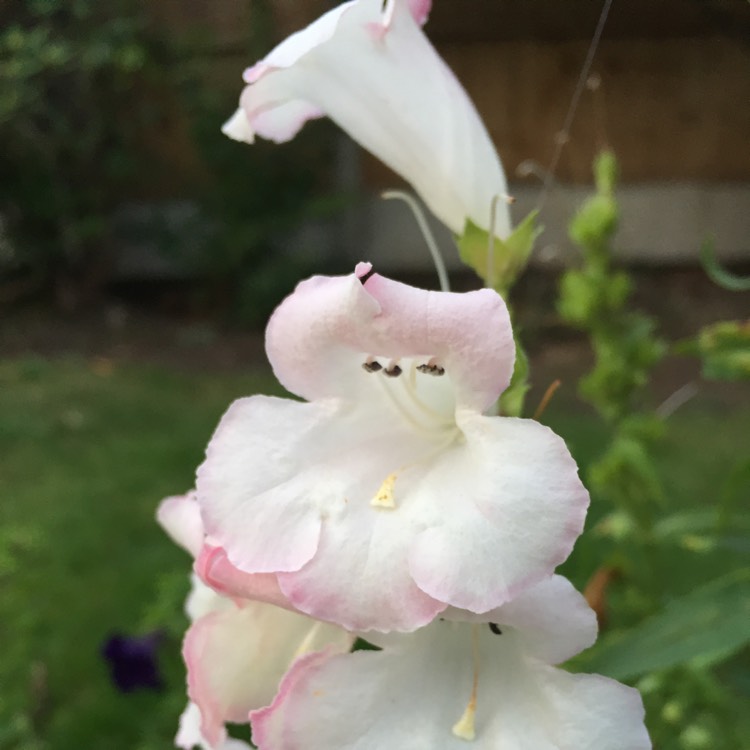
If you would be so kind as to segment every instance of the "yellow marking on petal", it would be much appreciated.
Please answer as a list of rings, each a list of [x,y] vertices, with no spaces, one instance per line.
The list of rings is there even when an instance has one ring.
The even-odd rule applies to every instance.
[[[388,475],[377,492],[371,500],[371,506],[386,509],[395,509],[394,491],[394,487],[397,476],[396,472]]]
[[[476,735],[475,730],[475,720],[477,700],[479,669],[479,625],[472,625],[472,647],[473,675],[472,690],[469,701],[463,714],[459,720],[453,725],[452,730],[453,735],[461,739],[468,741],[473,741]]]

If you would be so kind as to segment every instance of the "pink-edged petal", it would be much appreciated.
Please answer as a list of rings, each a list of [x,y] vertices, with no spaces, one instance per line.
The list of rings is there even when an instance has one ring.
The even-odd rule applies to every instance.
[[[243,77],[246,83],[250,84],[254,83],[271,70],[289,68],[298,63],[300,59],[320,46],[332,39],[343,15],[350,11],[356,4],[356,0],[352,0],[341,4],[327,12],[304,29],[291,35],[277,46],[259,63],[249,68],[244,72]]]
[[[418,519],[411,519],[388,512],[379,512],[368,506],[353,508],[349,513],[324,527],[319,550],[315,558],[299,572],[278,575],[279,585],[294,607],[313,616],[333,621],[349,630],[368,631],[409,631],[426,624],[446,608],[446,604],[427,595],[417,587],[408,573],[407,556],[409,537],[413,536]]]
[[[478,750],[583,750],[647,750],[651,746],[643,724],[643,709],[637,691],[597,676],[571,675],[526,657],[514,633],[495,636],[486,628],[472,632],[477,626],[454,623],[434,623],[418,633],[400,637],[400,644],[377,653],[361,652],[329,658],[313,655],[297,662],[286,676],[272,705],[250,714],[254,739],[261,750],[368,750],[375,748],[397,748],[401,750],[436,748],[443,750],[465,750],[467,741],[454,735],[451,728],[463,713],[471,693],[474,673],[473,642],[479,650],[479,672],[475,720],[476,737],[470,745]]]
[[[414,19],[420,26],[425,24],[427,22],[432,5],[432,0],[408,0],[409,9]]]
[[[420,29],[432,5],[426,0],[390,0],[383,6],[382,0],[357,0],[334,8],[304,30],[291,36],[244,74],[249,85],[240,98],[252,130],[277,142],[289,139],[307,117],[284,116],[271,120],[268,113],[293,101],[315,113],[325,113],[359,143],[411,183],[437,217],[457,234],[462,234],[468,220],[488,231],[493,196],[507,193],[505,174],[486,130],[469,97]],[[499,203],[495,227],[498,236],[505,237],[510,233],[510,219],[506,204]]]
[[[194,557],[198,555],[202,546],[204,537],[203,525],[200,514],[200,510],[193,491],[184,495],[165,498],[160,504],[157,510],[157,521],[175,542]]]
[[[434,357],[446,371],[457,407],[482,411],[490,406],[507,386],[513,371],[515,352],[509,316],[505,304],[495,292],[486,289],[462,294],[422,290],[373,274],[367,276],[369,264],[360,264],[353,275],[342,277],[314,277],[299,284],[296,290],[279,306],[269,322],[266,335],[267,352],[276,376],[289,391],[309,400],[329,397],[368,398],[381,384],[362,369],[364,358],[370,354],[386,360],[410,357],[425,362]]]
[[[531,585],[551,575],[555,567],[567,558],[577,537],[582,531],[589,499],[588,494],[578,476],[577,467],[562,439],[547,428],[531,420],[485,417],[475,414],[462,414],[459,423],[465,437],[465,443],[442,456],[424,482],[423,492],[432,490],[433,512],[430,524],[415,540],[410,553],[410,571],[417,585],[428,594],[453,606],[479,613],[486,612],[509,600]]]
[[[584,598],[565,577],[554,575],[528,589],[497,609],[478,615],[453,608],[446,610],[443,615],[446,619],[477,623],[494,623],[503,630],[507,627],[513,628],[525,653],[547,664],[559,664],[571,658],[593,644],[596,638],[598,628],[595,614]]]
[[[248,572],[260,573],[298,570],[311,559],[317,549],[321,526],[321,512],[317,500],[325,504],[334,488],[313,485],[303,470],[305,455],[302,445],[316,440],[316,430],[329,419],[332,407],[326,403],[304,404],[276,398],[257,396],[236,401],[225,414],[208,447],[205,461],[198,470],[196,488],[207,531],[227,552],[232,564]]]
[[[195,565],[196,572],[202,581],[213,590],[227,597],[263,602],[288,609],[294,609],[279,587],[276,575],[268,573],[254,574],[245,573],[234,566],[229,561],[225,550],[219,547],[213,547],[206,545],[197,559]]]
[[[194,572],[191,576],[191,589],[185,603],[185,612],[191,622],[211,613],[230,610],[236,606],[231,599],[205,584]]]
[[[334,652],[345,652],[351,647],[352,637],[340,628],[315,622],[304,616],[262,603],[251,602],[227,611],[212,613],[196,621],[187,632],[183,647],[183,655],[188,668],[188,692],[191,700],[199,707],[202,720],[200,731],[210,745],[219,745],[225,737],[224,723],[229,722],[245,722],[249,712],[269,703],[277,690],[280,680],[291,663],[301,654],[330,645]]]

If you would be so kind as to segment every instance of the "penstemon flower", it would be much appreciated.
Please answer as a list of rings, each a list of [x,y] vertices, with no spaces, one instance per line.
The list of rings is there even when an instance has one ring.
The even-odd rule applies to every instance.
[[[474,619],[474,623],[438,621],[412,634],[390,634],[373,639],[384,649],[330,657],[323,651],[298,660],[284,679],[274,703],[251,714],[254,740],[261,750],[365,750],[371,748],[464,750],[468,739],[477,750],[643,750],[652,747],[643,723],[644,709],[638,691],[597,675],[571,674],[552,666],[578,653],[595,641],[596,617],[566,579],[556,575],[520,595],[510,603]]]
[[[589,498],[563,440],[536,421],[485,415],[509,383],[514,363],[514,345],[507,309],[500,296],[488,289],[461,294],[420,290],[386,279],[363,263],[348,277],[314,277],[300,284],[271,317],[266,338],[268,357],[282,385],[309,403],[258,396],[234,402],[213,436],[197,478],[197,495],[212,547],[203,574],[231,594],[258,595],[290,607],[354,631],[410,631],[426,624],[450,606],[480,614],[494,609],[549,575],[568,555],[582,528]]]
[[[243,74],[246,84],[237,113],[223,127],[225,134],[237,140],[252,143],[256,135],[281,143],[294,137],[307,120],[328,115],[355,140],[409,182],[436,216],[456,234],[463,235],[468,220],[485,231],[489,229],[492,198],[507,192],[503,169],[484,125],[463,88],[420,29],[430,11],[432,0],[353,0],[337,6],[302,31],[293,34]],[[503,239],[510,233],[510,218],[506,205],[500,204],[494,223],[496,234]]]
[[[352,645],[353,638],[343,630],[267,604],[230,598],[216,593],[193,575],[191,592],[186,603],[186,611],[192,623],[184,638],[183,653],[188,669],[188,692],[190,701],[181,718],[175,743],[186,750],[197,745],[208,750],[237,750],[248,745],[226,737],[225,722],[247,723],[248,712],[270,702],[286,669],[300,655],[329,645],[331,653],[347,651]],[[192,493],[164,499],[157,512],[157,519],[172,538],[194,556],[199,554],[204,536],[198,505]]]

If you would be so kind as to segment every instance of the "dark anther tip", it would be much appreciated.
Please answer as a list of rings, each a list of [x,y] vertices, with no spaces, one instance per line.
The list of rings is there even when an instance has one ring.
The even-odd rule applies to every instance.
[[[489,623],[489,627],[492,633],[493,633],[497,635],[502,635],[502,631],[496,623]]]
[[[380,371],[382,369],[382,365],[377,361],[373,360],[373,361],[363,363],[362,366],[366,371],[372,373]]]
[[[431,375],[436,376],[442,376],[445,372],[444,368],[437,365],[423,364],[417,367],[417,370],[422,373]]]
[[[395,365],[391,368],[384,370],[384,374],[389,377],[396,377],[402,374],[402,370],[400,366]]]

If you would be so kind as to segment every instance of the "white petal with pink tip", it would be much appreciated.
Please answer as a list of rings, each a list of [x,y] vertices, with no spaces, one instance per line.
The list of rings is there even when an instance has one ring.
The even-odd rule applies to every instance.
[[[643,707],[638,691],[597,675],[570,674],[547,664],[526,648],[528,644],[540,643],[549,634],[550,614],[558,608],[563,613],[572,603],[577,615],[561,617],[568,646],[590,642],[596,629],[593,613],[584,618],[582,605],[567,582],[558,579],[529,592],[523,613],[502,608],[492,614],[498,621],[491,630],[486,623],[436,622],[411,635],[387,635],[381,652],[360,652],[328,658],[326,654],[314,654],[296,663],[284,679],[272,705],[251,714],[254,740],[262,750],[375,750],[380,748],[466,750],[468,738],[477,750],[648,750],[652,746],[643,723]],[[509,625],[506,620],[515,618],[517,625]]]
[[[290,140],[309,119],[327,115],[359,143],[408,181],[440,220],[458,235],[463,233],[467,220],[488,230],[493,196],[506,194],[506,179],[490,138],[468,96],[421,30],[430,10],[431,0],[354,0],[335,7],[305,29],[290,36],[243,75],[248,84],[239,100],[244,119],[237,113],[223,129],[230,137],[252,143],[254,134],[279,142]],[[497,209],[495,229],[500,238],[510,233],[508,208],[502,202]]]

